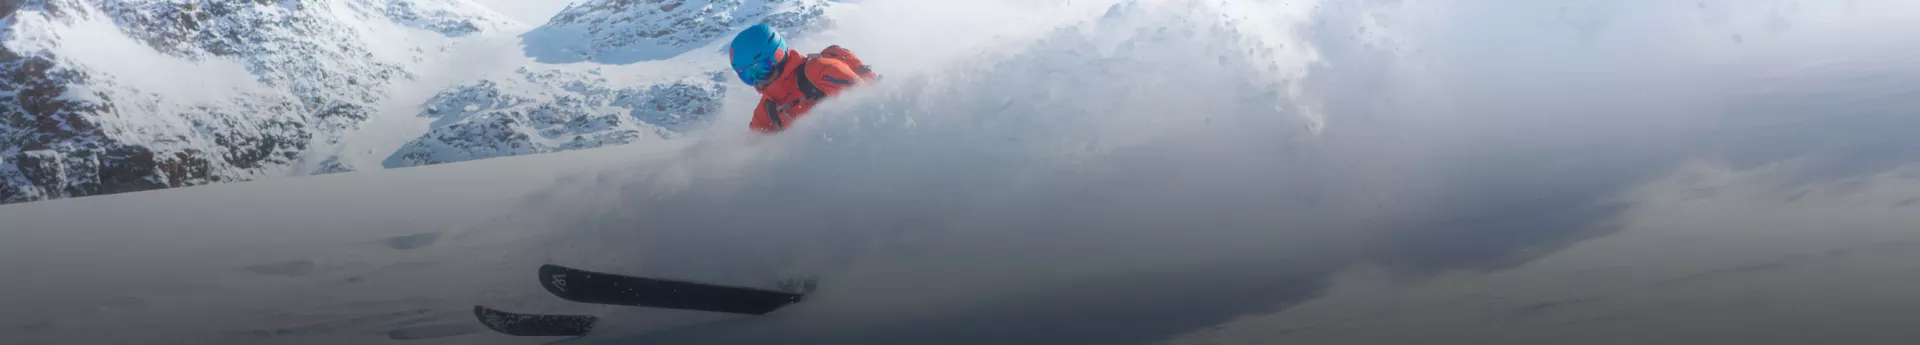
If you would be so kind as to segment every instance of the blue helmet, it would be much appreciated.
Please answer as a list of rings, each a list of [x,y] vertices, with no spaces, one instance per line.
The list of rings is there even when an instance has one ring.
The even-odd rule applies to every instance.
[[[782,36],[771,27],[765,24],[756,24],[737,34],[730,44],[729,54],[731,66],[741,80],[750,85],[759,85],[772,75],[775,66],[784,56],[788,49]]]

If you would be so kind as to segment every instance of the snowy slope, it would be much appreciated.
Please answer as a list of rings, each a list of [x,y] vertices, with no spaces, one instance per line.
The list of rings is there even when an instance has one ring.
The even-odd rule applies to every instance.
[[[1784,177],[1781,170],[1729,171],[1719,167],[1697,166],[1646,187],[1618,234],[1589,241],[1514,267],[1492,272],[1459,272],[1413,280],[1381,267],[1360,267],[1330,278],[1324,295],[1276,313],[1248,316],[1166,342],[1175,345],[1266,343],[1276,341],[1299,344],[1412,343],[1435,344],[1674,344],[1697,343],[1782,344],[1828,343],[1891,344],[1906,342],[1915,332],[1895,324],[1920,304],[1905,292],[1920,286],[1917,246],[1920,236],[1909,227],[1916,222],[1913,199],[1920,194],[1913,169],[1859,177],[1874,189],[1845,191],[1832,185],[1813,186],[1791,201],[1782,197],[1769,180]],[[1811,228],[1792,224],[1820,224]]]
[[[467,311],[476,300],[509,307],[522,300],[538,300],[538,286],[516,284],[538,257],[532,232],[490,225],[526,195],[551,185],[555,180],[603,168],[624,158],[648,157],[648,152],[615,151],[573,153],[497,160],[467,165],[350,173],[0,206],[8,225],[0,228],[0,273],[37,278],[19,280],[0,301],[0,344],[516,344],[512,339],[481,336]],[[637,147],[672,152],[669,145]],[[420,340],[464,333],[469,337]],[[114,215],[101,218],[86,209]],[[490,173],[479,175],[464,173],[476,169]]]
[[[942,2],[871,2],[835,21],[848,27],[924,28],[933,21],[954,46],[933,49],[890,43],[926,36],[842,30],[833,41],[912,68],[889,69],[889,82],[849,94],[782,136],[757,137],[734,131],[693,131],[671,141],[404,169],[0,206],[0,276],[19,277],[0,298],[0,343],[389,344],[533,344],[561,339],[513,339],[485,332],[464,313],[476,303],[517,311],[592,314],[607,318],[599,334],[569,344],[1090,344],[1443,343],[1693,343],[1723,339],[1752,343],[1901,343],[1913,334],[1902,317],[1913,307],[1920,145],[1907,129],[1920,126],[1920,82],[1911,4],[1763,3],[1738,0],[1677,3],[1515,2],[1221,3],[1209,1]],[[528,272],[541,263],[749,285],[793,275],[818,276],[823,285],[807,302],[764,318],[569,304],[542,293]],[[604,93],[529,89],[517,80],[609,80],[608,91],[650,84],[622,76],[664,66],[526,69],[512,65],[478,89],[443,117],[400,117],[453,124],[536,109],[541,100],[583,102]],[[721,114],[751,94],[728,89]]]
[[[475,0],[480,4],[529,25],[540,25],[546,23],[554,14],[577,1],[574,0]]]
[[[512,24],[488,10],[460,0],[253,2],[211,1],[109,1],[29,0],[7,14],[0,36],[5,48],[0,61],[8,80],[3,87],[15,101],[0,109],[0,130],[7,134],[0,144],[0,203],[134,191],[283,176],[313,146],[331,145],[369,118],[396,81],[417,77],[408,69],[447,38],[502,30]]]

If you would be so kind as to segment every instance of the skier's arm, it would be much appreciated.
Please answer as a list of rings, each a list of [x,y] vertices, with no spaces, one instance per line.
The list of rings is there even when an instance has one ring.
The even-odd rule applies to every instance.
[[[759,132],[766,133],[779,131],[784,124],[776,124],[775,120],[784,120],[777,117],[778,115],[773,113],[777,110],[768,99],[762,98],[752,115],[749,125],[750,129]]]

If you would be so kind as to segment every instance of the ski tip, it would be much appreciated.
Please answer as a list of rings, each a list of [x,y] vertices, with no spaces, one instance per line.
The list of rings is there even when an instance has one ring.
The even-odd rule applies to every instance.
[[[496,332],[503,333],[510,333],[513,331],[506,325],[510,322],[506,316],[513,315],[513,313],[501,311],[478,305],[473,306],[473,313],[476,319],[483,325]]]
[[[480,307],[480,305],[474,305],[474,320],[480,320],[480,325],[500,334],[505,334],[512,331],[505,328],[505,323],[501,318],[501,314],[507,314],[507,312],[495,311],[486,307]]]
[[[509,331],[502,326],[504,323],[498,315],[504,314],[502,312],[478,305],[475,305],[472,310],[475,317],[482,325],[493,331],[501,333],[506,333]]]
[[[544,281],[546,276],[553,274],[560,274],[572,270],[566,267],[552,264],[542,264],[537,271]]]
[[[573,295],[568,289],[569,276],[572,270],[561,266],[549,264],[543,264],[538,271],[539,284],[550,293],[556,296],[571,300]]]

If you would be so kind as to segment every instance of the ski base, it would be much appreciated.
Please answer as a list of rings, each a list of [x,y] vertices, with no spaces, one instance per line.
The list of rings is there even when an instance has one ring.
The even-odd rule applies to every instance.
[[[474,306],[474,313],[478,320],[487,327],[499,333],[516,336],[581,336],[589,333],[598,320],[596,316],[582,315],[561,315],[527,314],[502,311],[481,306]]]

